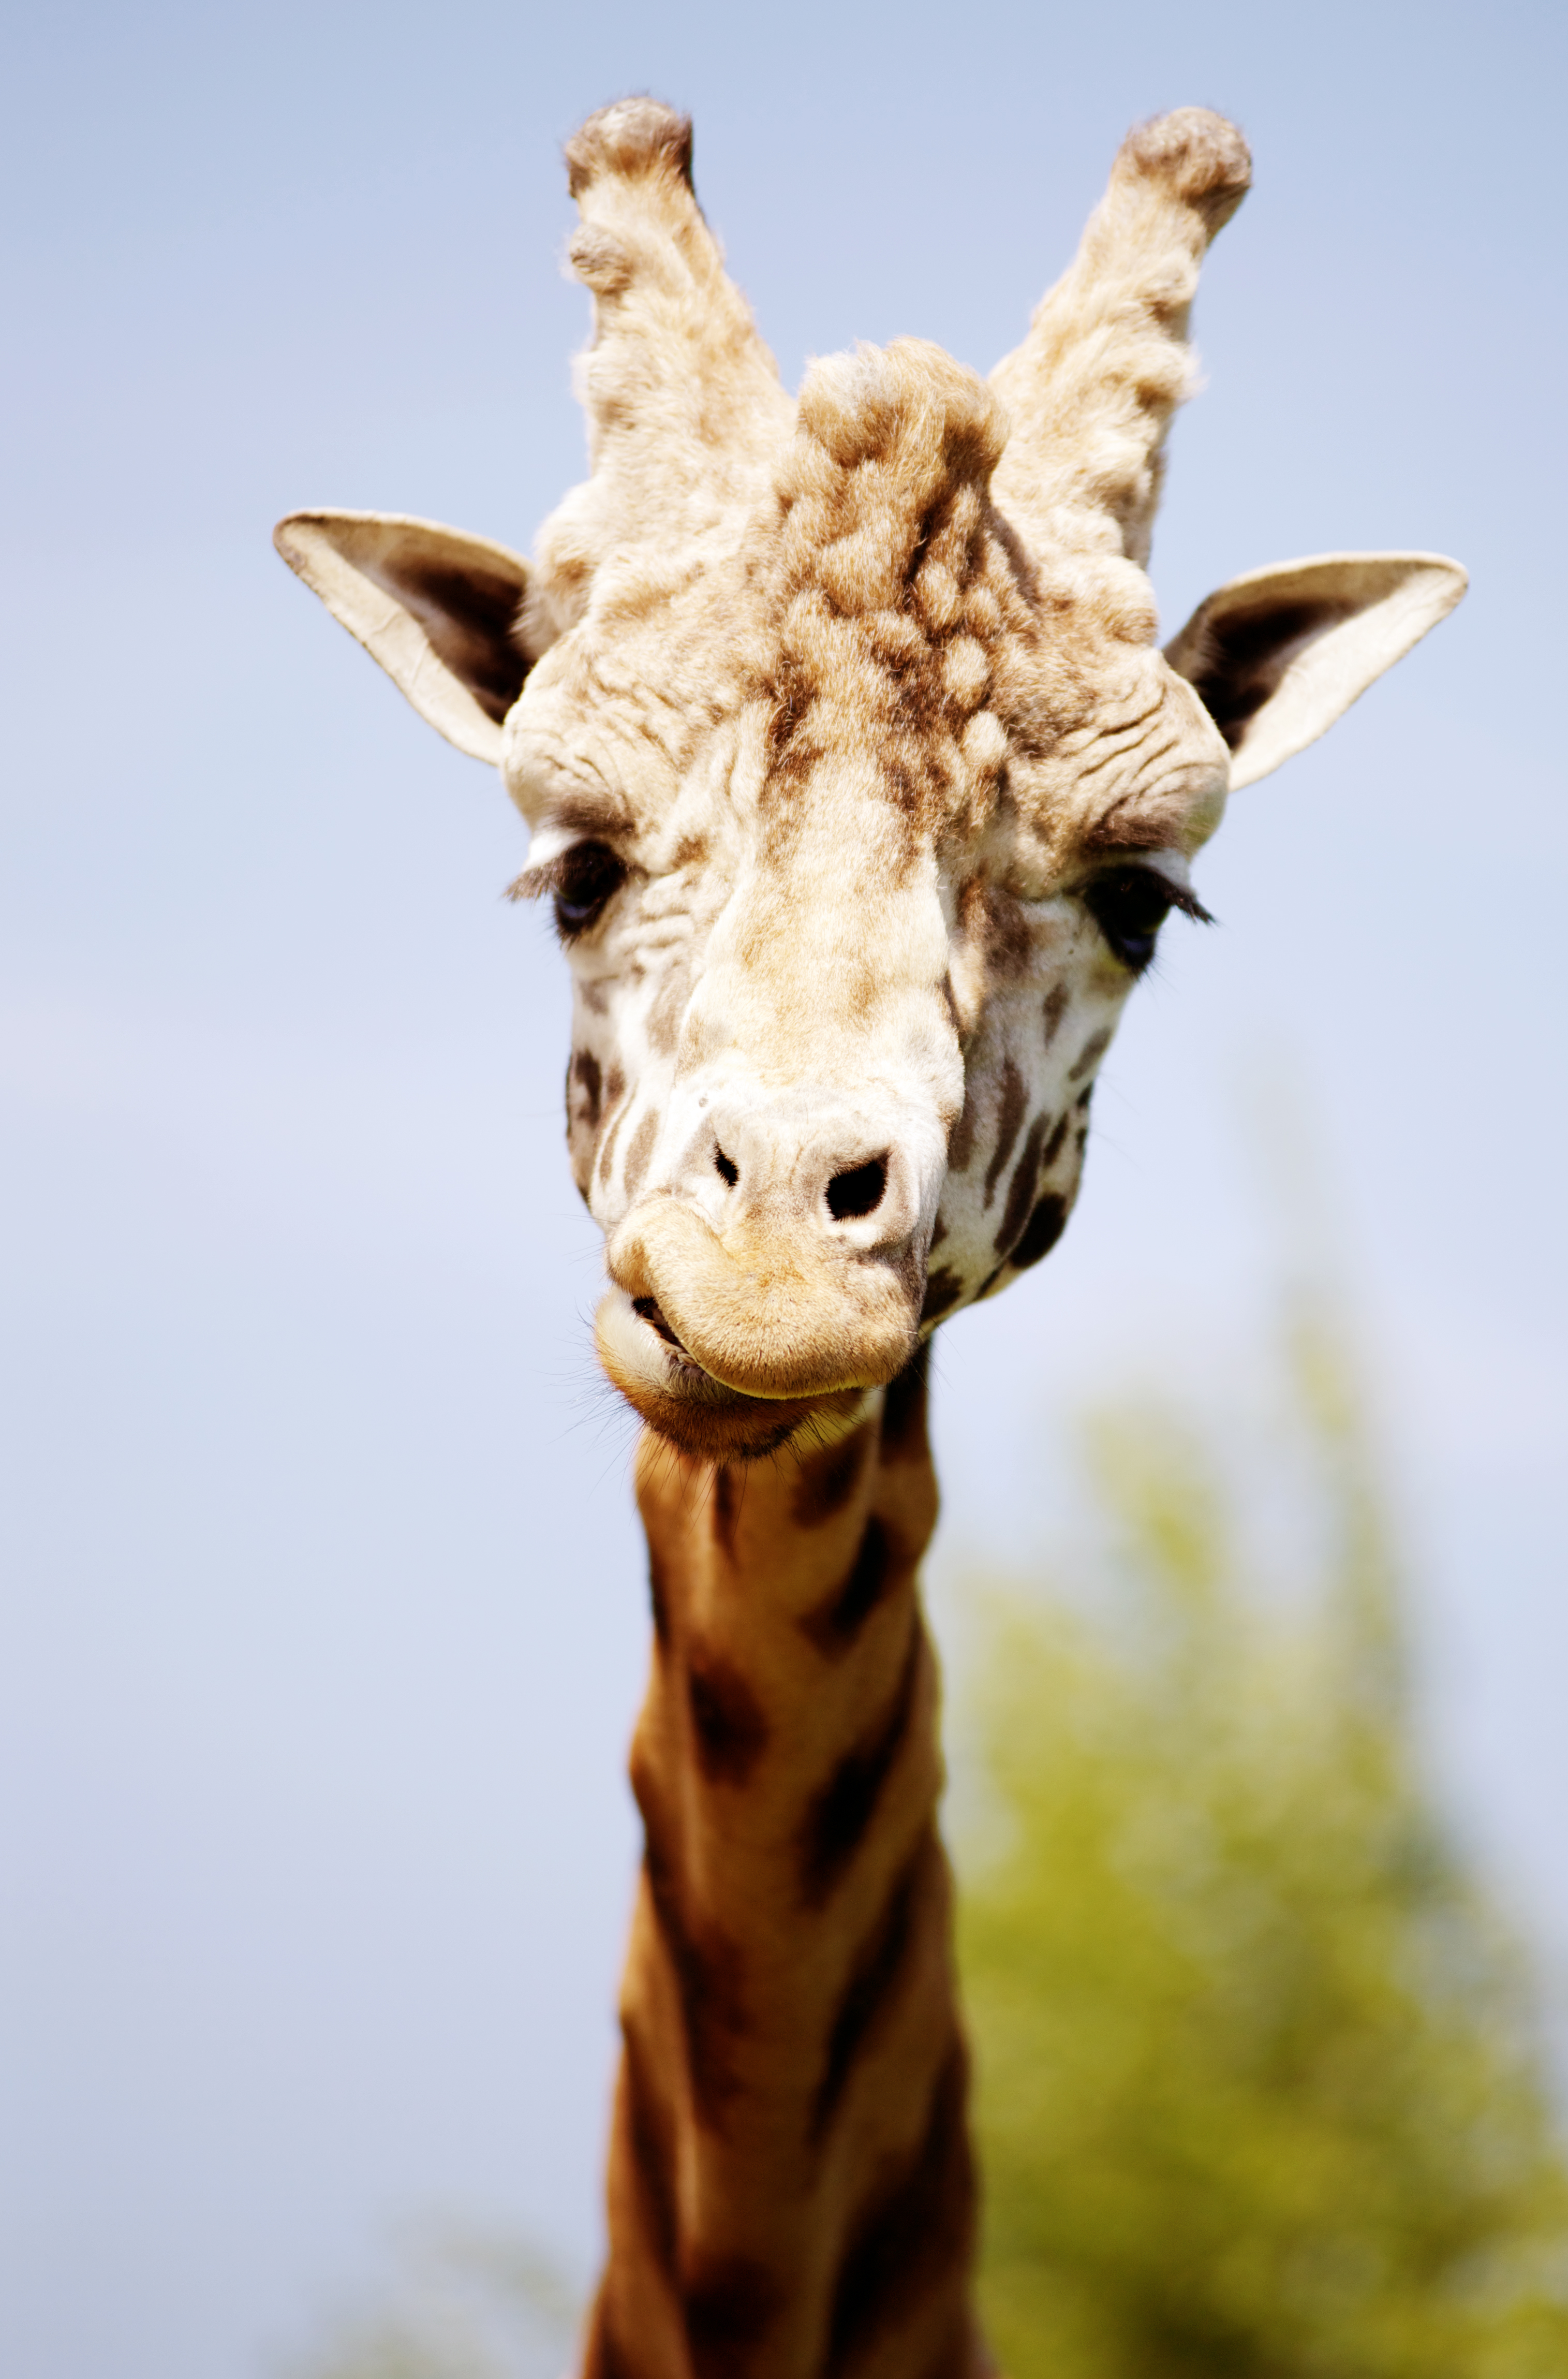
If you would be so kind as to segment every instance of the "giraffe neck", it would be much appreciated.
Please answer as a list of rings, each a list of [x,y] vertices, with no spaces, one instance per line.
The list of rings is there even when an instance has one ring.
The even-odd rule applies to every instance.
[[[609,2164],[609,2259],[590,2325],[585,2379],[978,2379],[985,2369],[968,2301],[976,2199],[965,2117],[966,2061],[951,1967],[949,1874],[935,1825],[940,1782],[935,1660],[915,1592],[915,1570],[936,1518],[923,1366],[876,1399],[871,1416],[837,1445],[736,1470],[684,1459],[647,1434],[638,1449],[637,1492],[648,1539],[655,1626],[652,1673],[631,1757],[646,1847],[621,1998],[623,2041]]]

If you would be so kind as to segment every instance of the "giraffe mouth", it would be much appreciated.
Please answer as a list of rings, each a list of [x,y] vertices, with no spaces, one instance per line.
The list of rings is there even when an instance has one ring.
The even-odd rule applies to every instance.
[[[611,1382],[654,1431],[687,1455],[718,1461],[754,1460],[778,1449],[804,1426],[828,1417],[846,1415],[860,1406],[867,1391],[857,1387],[787,1398],[755,1397],[725,1384],[705,1370],[684,1346],[652,1296],[633,1297],[612,1286],[597,1309],[595,1334],[599,1358]]]
[[[666,1343],[688,1361],[692,1360],[678,1336],[669,1327],[656,1299],[650,1296],[633,1298],[633,1310],[644,1321],[648,1323]]]

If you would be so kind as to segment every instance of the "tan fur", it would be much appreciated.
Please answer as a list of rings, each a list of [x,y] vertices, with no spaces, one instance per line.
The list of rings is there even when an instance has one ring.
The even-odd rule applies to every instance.
[[[1162,655],[1145,563],[1168,418],[1190,384],[1187,320],[1202,254],[1248,187],[1242,136],[1206,110],[1181,110],[1129,135],[1074,263],[989,385],[917,339],[816,363],[791,406],[694,200],[686,121],[645,100],[590,118],[566,152],[582,220],[571,256],[595,303],[582,377],[593,473],[546,525],[531,568],[483,542],[400,518],[310,512],[280,525],[279,549],[446,735],[501,764],[535,839],[516,893],[554,899],[575,987],[566,1121],[573,1178],[606,1235],[609,1285],[596,1328],[607,1371],[648,1422],[637,1470],[656,1598],[655,1668],[633,1761],[649,1845],[622,1994],[626,2045],[610,2159],[610,2254],[586,2353],[597,2379],[977,2379],[984,2365],[967,2307],[973,2210],[948,1941],[948,1877],[935,1836],[935,1675],[912,1582],[935,1508],[923,1420],[922,1342],[946,1315],[1009,1284],[1055,1245],[1077,1194],[1095,1076],[1167,906],[1200,912],[1188,874],[1227,795],[1300,750],[1459,599],[1461,570],[1435,555],[1331,556],[1248,575],[1218,591]]]
[[[991,383],[1021,427],[1010,443],[997,494],[1040,546],[1120,552],[1140,566],[1148,560],[1164,438],[1171,415],[1188,392],[1188,319],[1204,251],[1247,194],[1252,168],[1248,147],[1237,128],[1204,109],[1178,110],[1130,134],[1118,156],[1106,197],[1089,223],[1074,264],[1038,308],[1027,342],[995,369]]]
[[[721,254],[698,208],[690,177],[691,124],[648,100],[631,100],[602,111],[582,127],[566,148],[570,184],[583,220],[569,249],[573,270],[594,296],[594,334],[578,376],[595,474],[554,515],[540,541],[538,566],[525,617],[529,635],[542,646],[577,623],[597,574],[613,550],[632,540],[686,545],[713,527],[728,506],[754,497],[778,440],[787,435],[791,408],[742,299],[724,274]]]
[[[631,1760],[648,1843],[621,1997],[625,2051],[617,2090],[609,2178],[610,2257],[590,2328],[584,2379],[979,2379],[986,2369],[968,2307],[976,2198],[963,2109],[966,2061],[951,1974],[949,1873],[937,1838],[936,1673],[913,1582],[936,1512],[920,1378],[911,1378],[830,1445],[737,1472],[691,1461],[648,1436],[638,1453],[638,1498],[648,1538],[656,1624],[653,1673]]]

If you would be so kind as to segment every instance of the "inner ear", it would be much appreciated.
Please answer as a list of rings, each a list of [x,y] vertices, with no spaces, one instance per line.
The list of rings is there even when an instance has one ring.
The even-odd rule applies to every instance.
[[[1248,574],[1209,597],[1166,649],[1166,658],[1195,688],[1232,752],[1231,790],[1259,779],[1321,734],[1372,683],[1458,602],[1466,581],[1461,566],[1437,554],[1328,555]]]
[[[379,574],[379,581],[419,621],[437,657],[466,686],[488,717],[500,726],[521,694],[529,666],[514,631],[526,585],[525,575],[503,573],[491,565],[431,555],[416,548],[397,550]]]
[[[1200,652],[1195,654],[1190,680],[1232,752],[1239,750],[1250,721],[1281,686],[1291,662],[1313,642],[1352,615],[1352,606],[1330,599],[1285,602],[1268,599],[1210,615]]]
[[[501,755],[501,726],[522,691],[530,662],[517,625],[528,586],[528,564],[503,546],[437,525],[403,516],[335,512],[291,514],[273,533],[279,552],[393,679],[418,712],[461,750],[495,764]]]

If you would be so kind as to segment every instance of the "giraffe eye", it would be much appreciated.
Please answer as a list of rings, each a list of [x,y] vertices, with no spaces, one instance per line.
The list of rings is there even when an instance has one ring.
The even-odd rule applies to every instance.
[[[1114,954],[1134,975],[1144,972],[1153,957],[1158,931],[1173,906],[1205,923],[1213,921],[1194,895],[1148,866],[1126,865],[1094,879],[1085,889],[1082,897]]]
[[[626,877],[624,863],[603,843],[589,841],[573,846],[554,865],[554,914],[558,933],[563,941],[573,940],[595,925],[609,900]]]

